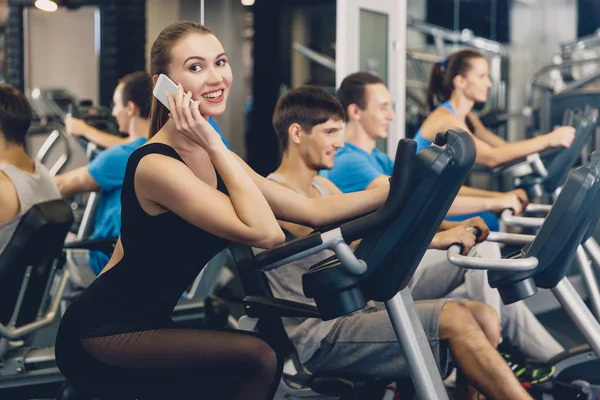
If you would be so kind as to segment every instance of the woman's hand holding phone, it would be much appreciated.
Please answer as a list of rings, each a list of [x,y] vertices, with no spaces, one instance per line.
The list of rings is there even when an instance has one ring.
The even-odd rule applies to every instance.
[[[214,150],[224,146],[220,136],[208,121],[201,114],[199,108],[199,102],[192,100],[192,92],[184,93],[183,87],[179,84],[175,97],[170,91],[168,94],[169,107],[171,111],[170,116],[173,120],[178,131],[208,151]]]

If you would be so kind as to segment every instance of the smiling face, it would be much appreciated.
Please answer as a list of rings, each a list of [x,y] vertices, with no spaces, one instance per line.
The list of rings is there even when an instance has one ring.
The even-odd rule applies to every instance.
[[[324,169],[332,169],[334,165],[335,154],[339,148],[343,147],[343,138],[342,134],[343,124],[342,120],[332,118],[321,124],[315,125],[309,133],[305,132],[297,123],[290,127],[291,134],[290,141],[296,145],[297,149],[305,164],[312,170],[317,171]]]
[[[226,103],[232,81],[232,71],[228,62],[228,58],[219,40],[213,34],[193,32],[182,37],[171,49],[171,58],[168,68],[168,75],[176,83],[180,83],[186,92],[191,91],[193,99],[199,101],[199,108],[202,115],[207,116],[214,116],[222,114],[226,109]]]
[[[389,126],[394,118],[394,112],[392,109],[392,101],[387,87],[383,83],[364,85],[366,108],[358,110],[359,118],[359,122],[368,135],[375,139],[384,139],[388,137]]]

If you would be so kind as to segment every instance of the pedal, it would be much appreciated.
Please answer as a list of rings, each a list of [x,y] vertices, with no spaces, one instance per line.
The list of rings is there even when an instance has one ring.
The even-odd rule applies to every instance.
[[[590,386],[588,382],[582,381],[573,381],[572,383],[568,383],[557,381],[555,381],[552,393],[554,398],[558,399],[571,400],[593,400],[592,395],[592,391]]]

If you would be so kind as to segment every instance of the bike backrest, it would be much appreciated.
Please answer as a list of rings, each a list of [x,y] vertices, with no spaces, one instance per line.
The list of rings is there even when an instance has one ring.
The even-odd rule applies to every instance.
[[[589,164],[573,170],[535,239],[525,253],[525,257],[537,257],[539,266],[533,271],[536,285],[542,288],[552,288],[565,277],[577,249],[582,242],[590,224],[592,215],[591,210],[598,206],[597,202],[600,185],[598,180],[599,176],[597,168]]]
[[[410,194],[401,213],[384,229],[364,238],[355,253],[357,257],[365,261],[370,272],[369,278],[363,286],[366,298],[378,301],[387,301],[407,285],[423,256],[474,163],[476,151],[472,137],[466,132],[456,129],[437,136],[436,145],[427,147],[416,154],[412,171],[412,178]]]
[[[56,261],[60,259],[63,254],[62,249],[66,236],[74,220],[72,212],[69,206],[63,199],[45,202],[35,205],[23,215],[13,235],[0,255],[0,324],[4,326],[14,326],[18,327],[35,321],[44,306],[57,265]]]

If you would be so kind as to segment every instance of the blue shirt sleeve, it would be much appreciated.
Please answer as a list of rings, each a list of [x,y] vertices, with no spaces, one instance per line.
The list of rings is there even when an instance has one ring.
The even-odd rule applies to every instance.
[[[355,192],[364,190],[374,180],[383,174],[365,158],[360,154],[352,152],[342,154],[336,157],[334,167],[326,176],[343,192],[348,193]]]
[[[114,188],[122,186],[125,174],[129,154],[122,149],[120,145],[118,145],[100,152],[88,166],[88,171],[101,188],[106,191],[113,190]]]
[[[391,159],[387,154],[376,149],[375,149],[373,154],[382,168],[382,173],[391,176],[393,173],[394,166],[394,162]]]
[[[211,116],[212,117],[209,117],[208,121],[219,134],[220,135],[223,142],[228,149],[231,150],[230,144],[229,143],[223,134],[221,129],[219,125],[215,119]]]

